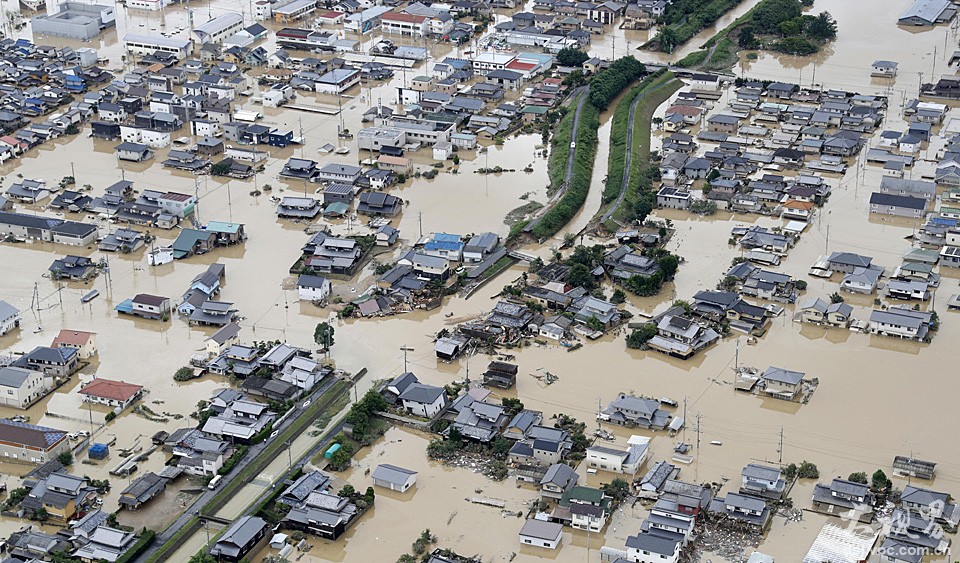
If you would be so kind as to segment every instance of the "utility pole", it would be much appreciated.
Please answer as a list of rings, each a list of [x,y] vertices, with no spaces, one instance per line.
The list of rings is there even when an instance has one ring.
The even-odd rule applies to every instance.
[[[299,134],[301,142],[300,145],[300,149],[301,157],[305,156],[303,153],[305,141],[303,134],[302,118],[298,118],[299,128]],[[338,95],[338,103],[339,101],[339,93]],[[339,134],[338,136],[338,142],[339,140]]]
[[[739,376],[739,356],[740,344],[740,340],[738,337],[736,341],[735,360],[735,374]]]
[[[685,442],[685,435],[687,424],[687,398],[686,396],[684,397],[683,412],[684,423],[683,428],[683,438]]]
[[[937,53],[937,46],[934,46],[933,56],[932,60],[931,81],[932,82],[934,82]]]
[[[778,455],[779,453],[778,463],[782,464],[783,452],[783,426],[781,426],[779,437],[779,444]]]
[[[701,415],[698,413],[696,416],[696,449],[699,454],[700,438],[700,427]]]
[[[414,351],[414,349],[404,345],[405,346],[401,346],[400,350],[403,351],[404,357],[404,373],[407,373],[408,369],[407,368],[408,363],[407,362],[407,352],[410,351]]]
[[[197,200],[194,207],[194,222],[199,226],[200,222],[199,213],[199,180],[196,176],[194,179],[195,187],[195,199]]]
[[[418,214],[419,232],[419,236],[421,237],[423,236],[422,221],[422,212],[421,210]]]

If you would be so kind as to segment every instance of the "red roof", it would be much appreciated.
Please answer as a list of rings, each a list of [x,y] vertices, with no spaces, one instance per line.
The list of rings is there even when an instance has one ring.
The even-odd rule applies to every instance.
[[[84,346],[95,333],[63,329],[53,341],[52,343],[52,347],[58,347],[63,344],[71,346]]]
[[[189,200],[192,196],[186,194],[175,192],[167,192],[161,197],[164,199],[174,201],[185,201]]]
[[[394,12],[387,12],[381,16],[381,20],[396,21],[410,23],[422,23],[427,19],[426,16],[413,15],[404,13]]]
[[[525,71],[533,70],[537,66],[536,63],[529,63],[517,60],[513,60],[504,67],[508,69],[519,70],[527,70]]]
[[[96,378],[91,382],[84,386],[79,392],[81,394],[124,402],[132,398],[144,388],[142,386],[119,381],[115,381],[106,379]]]
[[[782,207],[793,209],[810,210],[813,208],[814,204],[811,202],[800,201],[791,199],[784,203]]]
[[[320,13],[317,17],[327,19],[334,19],[345,15],[345,13],[337,11],[331,10],[329,11],[325,11]]]

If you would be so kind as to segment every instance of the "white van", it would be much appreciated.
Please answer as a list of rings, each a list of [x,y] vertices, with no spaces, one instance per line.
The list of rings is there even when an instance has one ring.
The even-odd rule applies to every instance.
[[[217,488],[222,480],[223,476],[218,474],[218,475],[214,476],[212,480],[207,484],[208,489],[213,490]]]

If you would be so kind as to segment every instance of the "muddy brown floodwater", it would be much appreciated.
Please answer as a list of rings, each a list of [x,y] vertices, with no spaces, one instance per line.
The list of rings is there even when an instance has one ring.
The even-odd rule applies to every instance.
[[[783,430],[783,462],[814,461],[824,478],[889,467],[894,455],[909,454],[938,462],[938,475],[930,486],[960,495],[960,450],[950,447],[958,419],[955,371],[960,322],[942,303],[958,288],[956,278],[945,274],[936,308],[944,323],[930,345],[794,324],[790,306],[756,345],[740,345],[739,363],[762,368],[775,364],[821,379],[811,403],[801,405],[737,394],[732,389],[736,344],[731,337],[687,362],[624,348],[624,333],[610,334],[571,353],[556,345],[512,350],[521,372],[516,389],[504,393],[550,416],[565,412],[592,425],[597,408],[622,390],[685,401],[688,427],[678,439],[696,442],[695,421],[699,420],[700,446],[679,477],[691,481],[737,480],[741,467],[753,460],[780,461],[779,438]],[[171,377],[202,345],[211,331],[189,327],[177,317],[166,323],[118,317],[112,307],[141,291],[178,298],[192,278],[214,261],[227,265],[222,299],[235,302],[242,315],[243,340],[281,339],[310,348],[314,324],[333,313],[298,301],[283,284],[307,237],[301,224],[277,221],[268,196],[251,197],[255,183],[202,177],[198,185],[200,218],[245,222],[250,239],[245,244],[156,268],[147,267],[143,252],[110,256],[110,274],[88,283],[57,284],[43,276],[53,259],[68,253],[99,257],[97,250],[38,244],[0,244],[0,257],[5,265],[0,297],[24,310],[24,329],[0,338],[3,353],[23,352],[49,343],[61,327],[98,332],[99,361],[26,412],[32,422],[75,432],[101,424],[107,410],[83,406],[76,392],[81,377],[95,375],[143,384],[149,391],[143,403],[168,421],[152,421],[128,411],[99,431],[95,441],[117,440],[109,460],[93,465],[81,458],[72,471],[102,479],[120,462],[119,448],[148,450],[152,433],[194,424],[188,417],[199,401],[230,382],[214,375],[180,385]],[[423,528],[430,527],[441,539],[440,545],[488,559],[584,561],[589,544],[586,534],[568,533],[558,553],[542,554],[518,546],[519,519],[462,500],[478,493],[506,501],[510,510],[521,510],[536,492],[509,482],[495,483],[469,470],[442,467],[426,460],[427,437],[396,428],[358,456],[356,468],[340,477],[357,487],[370,484],[365,471],[383,460],[420,471],[418,488],[404,496],[379,492],[377,506],[338,543],[316,542],[306,561],[391,561],[405,551]],[[839,20],[840,37],[824,54],[804,59],[764,54],[743,64],[748,76],[795,81],[813,81],[812,64],[817,63],[816,83],[874,93],[889,86],[869,78],[869,63],[881,57],[901,62],[886,126],[902,128],[898,105],[916,89],[918,71],[930,75],[937,46],[936,71],[945,72],[943,40],[953,41],[953,30],[907,31],[892,24],[907,1],[878,0],[867,15],[857,3],[818,0],[813,11],[828,10]],[[465,153],[457,175],[445,171],[433,180],[417,179],[393,190],[409,202],[397,223],[406,244],[431,231],[507,233],[503,215],[527,201],[545,201],[546,161],[537,153],[539,134],[512,138],[485,153]],[[501,285],[524,272],[515,266],[469,299],[450,298],[442,309],[385,319],[338,321],[334,359],[346,371],[371,370],[360,389],[403,370],[402,346],[410,346],[409,367],[425,382],[439,384],[466,377],[466,362],[440,363],[432,351],[433,335],[454,320],[488,312]],[[820,254],[840,249],[867,254],[891,269],[908,248],[915,222],[868,219],[866,201],[881,176],[878,168],[869,166],[834,180],[834,195],[779,269],[810,282],[806,295],[824,297],[837,290],[839,281],[808,278],[805,272]],[[74,168],[78,185],[91,184],[95,194],[124,175],[138,188],[194,192],[194,177],[161,169],[162,153],[149,163],[119,167],[109,144],[82,135],[48,144],[0,168],[8,186],[16,175],[56,182]],[[678,230],[669,247],[687,259],[677,278],[659,297],[629,300],[631,311],[649,313],[715,284],[739,251],[726,243],[733,224],[779,225],[774,219],[720,214],[705,218],[661,210],[655,217],[672,220]],[[275,150],[255,185],[273,184],[274,194],[303,192],[305,186],[276,178],[285,160],[294,155],[323,161],[356,162],[357,155],[319,157],[317,147],[335,140],[340,117],[266,109],[264,123],[304,130],[304,147]],[[798,524],[777,519],[760,549],[793,561],[804,553],[827,518],[809,514]],[[424,69],[419,68],[343,98],[343,119],[348,129],[359,129],[361,113],[378,99],[392,105],[396,87]],[[121,66],[116,39],[128,30],[155,32],[159,16],[119,9],[118,29],[89,44],[111,59],[111,69]],[[608,149],[609,115],[603,116],[592,188],[583,212],[564,232],[578,232],[598,208]],[[643,507],[621,510],[603,534],[590,536],[591,561],[602,543],[621,548],[627,535],[638,533]],[[220,513],[232,518],[288,464],[283,454]],[[591,51],[604,56],[646,39],[646,32],[618,32],[593,44]],[[652,433],[652,460],[670,459],[675,439]],[[184,8],[171,6],[162,17],[166,30],[187,24]],[[3,479],[12,487],[29,467],[0,462]],[[175,559],[180,560],[207,541],[204,530],[190,538]],[[114,510],[126,479],[115,479],[104,508]],[[872,298],[851,298],[857,317],[867,317]],[[795,505],[809,507],[809,483],[794,490]],[[293,442],[293,456],[306,451],[315,439],[306,434]],[[531,376],[542,368],[560,376],[548,387]],[[139,470],[161,470],[164,458],[154,452]],[[337,105],[330,96],[304,95],[301,103]],[[10,534],[24,522],[2,517],[0,535]],[[584,481],[595,486],[615,477],[606,473],[588,476],[580,469]],[[449,46],[431,45],[431,64],[451,51]],[[496,175],[474,174],[487,165],[517,170]],[[368,232],[366,228],[334,222],[336,232]],[[213,1],[209,10],[214,16],[236,4]],[[751,5],[746,1],[717,25],[725,25]],[[102,295],[87,305],[79,298],[93,287]],[[474,380],[487,359],[479,356],[470,363]],[[36,283],[42,311],[29,311]],[[177,232],[156,231],[161,243],[170,242]],[[631,432],[616,429],[617,442],[623,445]],[[13,416],[24,412],[0,407],[0,416]],[[545,256],[556,239],[533,251]],[[416,155],[417,166],[430,166],[429,157]],[[932,170],[932,163],[919,163],[917,173]],[[69,44],[47,37],[43,43]]]

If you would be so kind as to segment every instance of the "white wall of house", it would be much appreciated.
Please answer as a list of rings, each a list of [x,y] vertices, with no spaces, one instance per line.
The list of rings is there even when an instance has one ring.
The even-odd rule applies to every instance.
[[[407,400],[403,400],[403,407],[407,412],[426,418],[431,418],[437,414],[445,406],[445,398],[442,393],[433,403],[429,404],[420,403]]]

